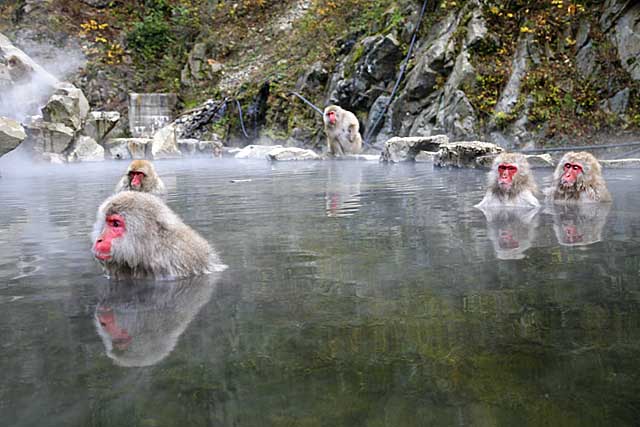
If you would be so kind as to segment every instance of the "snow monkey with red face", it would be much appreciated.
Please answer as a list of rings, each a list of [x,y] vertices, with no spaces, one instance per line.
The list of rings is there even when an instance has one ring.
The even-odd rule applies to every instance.
[[[124,191],[107,198],[98,209],[97,216],[93,231],[93,253],[107,275],[115,279],[126,278],[152,278],[169,279],[185,277],[223,270],[225,266],[221,265],[217,254],[205,239],[188,226],[158,197],[145,193],[129,191]]]
[[[555,170],[551,187],[547,189],[547,199],[552,202],[557,203],[587,203],[610,202],[612,200],[604,179],[602,175],[601,166],[597,159],[592,154],[585,152],[569,152],[563,156]]]
[[[333,156],[341,156],[345,154],[357,154],[361,152],[362,148],[362,139],[359,130],[359,122],[355,115],[351,112],[335,105],[331,105],[325,108],[323,117],[324,125],[324,129],[327,136],[327,143],[328,153]]]
[[[529,164],[525,156],[518,153],[502,153],[495,158],[488,176],[488,188],[484,198],[476,207],[481,208],[506,206],[504,207],[539,207],[540,204],[535,195],[539,191],[531,173]]]
[[[133,160],[130,164],[125,175],[121,179],[117,185],[115,191],[117,193],[123,191],[137,191],[150,193],[162,197],[165,195],[166,191],[165,185],[157,174],[152,163],[146,160]]]

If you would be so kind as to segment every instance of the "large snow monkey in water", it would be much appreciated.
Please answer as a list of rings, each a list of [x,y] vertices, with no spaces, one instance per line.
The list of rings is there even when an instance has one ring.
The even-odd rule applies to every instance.
[[[524,155],[517,153],[502,153],[495,158],[488,176],[488,188],[483,200],[476,207],[480,208],[503,207],[538,207],[541,205],[535,195],[538,191],[527,160]]]
[[[130,163],[125,174],[118,183],[115,189],[115,193],[123,191],[137,191],[150,193],[162,197],[166,196],[166,189],[164,183],[157,174],[152,163],[146,160],[135,160]]]
[[[563,156],[555,170],[551,187],[546,190],[547,200],[554,203],[587,203],[610,202],[612,200],[601,171],[601,166],[596,158],[588,152],[569,152]]]
[[[329,155],[336,156],[341,156],[345,154],[357,154],[361,152],[362,148],[362,139],[359,130],[359,123],[357,117],[351,112],[335,105],[331,105],[325,108],[323,118],[324,124],[324,128],[327,138],[327,147]]]
[[[145,193],[126,191],[110,196],[99,207],[93,233],[93,253],[108,276],[115,278],[151,278],[172,279],[207,273],[224,269],[217,254],[207,241],[187,225],[167,206],[158,197]]]

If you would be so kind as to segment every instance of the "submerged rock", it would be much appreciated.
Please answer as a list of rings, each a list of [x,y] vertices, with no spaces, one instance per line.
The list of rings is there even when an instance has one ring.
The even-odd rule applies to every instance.
[[[289,161],[296,160],[294,161],[305,160],[319,160],[320,156],[312,150],[308,149],[304,149],[296,147],[280,147],[274,149],[267,153],[267,159],[274,161]]]
[[[94,139],[88,136],[80,136],[75,142],[73,148],[66,158],[70,162],[87,162],[104,161],[105,157],[105,149],[97,143]]]
[[[16,121],[12,119],[4,117],[0,117],[0,156],[1,156],[16,148],[27,136],[23,127]]]
[[[414,161],[417,155],[421,151],[437,151],[441,145],[449,142],[447,135],[437,135],[435,136],[413,137],[394,137],[385,142],[384,149],[380,156],[380,161],[387,162],[395,162]]]
[[[456,142],[441,144],[438,152],[434,159],[434,165],[441,167],[451,166],[458,167],[474,168],[479,166],[476,161],[478,157],[486,156],[501,153],[504,149],[495,144],[478,141],[469,141],[465,142]]]

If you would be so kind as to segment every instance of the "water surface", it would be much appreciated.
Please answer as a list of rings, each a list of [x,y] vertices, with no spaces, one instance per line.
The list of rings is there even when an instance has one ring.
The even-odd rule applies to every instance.
[[[546,208],[538,212],[482,212],[472,207],[483,197],[484,171],[432,169],[430,164],[385,165],[352,161],[288,163],[201,160],[155,163],[169,190],[168,205],[215,246],[229,268],[219,275],[180,282],[125,284],[109,283],[91,257],[89,236],[98,204],[111,193],[127,162],[3,170],[0,187],[0,425],[14,426],[253,426],[632,425],[640,415],[640,216],[640,172],[607,170],[606,177],[615,201],[612,206],[573,210]],[[535,170],[539,185],[548,182],[550,170]]]

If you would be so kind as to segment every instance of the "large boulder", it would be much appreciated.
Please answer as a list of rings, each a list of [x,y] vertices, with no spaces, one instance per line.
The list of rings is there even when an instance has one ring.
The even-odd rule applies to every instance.
[[[182,157],[182,154],[178,148],[176,134],[176,129],[174,125],[168,125],[158,131],[154,134],[151,149],[151,155],[153,159],[169,159]]]
[[[10,117],[16,120],[21,121],[32,115],[36,114],[53,91],[58,79],[48,72],[21,50],[14,46],[8,38],[0,34],[0,116]]]
[[[555,167],[556,164],[551,155],[547,153],[542,154],[535,154],[525,155],[526,158],[531,168],[550,168]],[[499,154],[490,154],[492,155],[481,156],[476,158],[476,166],[487,169],[491,168],[494,160]]]
[[[395,162],[414,161],[419,152],[424,151],[436,151],[440,148],[441,144],[445,144],[450,141],[446,135],[435,135],[437,136],[415,137],[394,137],[385,142],[384,149],[380,156],[380,161],[387,162]]]
[[[27,136],[23,127],[16,121],[12,119],[4,117],[0,117],[0,156],[4,155],[18,146]]]
[[[434,159],[434,165],[442,167],[450,166],[457,167],[474,168],[478,167],[477,158],[490,155],[501,153],[504,149],[495,144],[478,141],[466,141],[464,142],[456,142],[441,144],[437,154]]]
[[[312,150],[295,147],[281,147],[273,149],[266,154],[267,159],[274,161],[281,161],[304,160],[319,160],[320,156]]]
[[[61,123],[51,123],[40,120],[35,120],[25,126],[27,137],[25,141],[32,150],[38,153],[52,153],[61,154],[67,149],[74,138],[75,134],[74,130]]]
[[[82,126],[89,112],[89,105],[87,100],[82,91],[71,84],[66,82],[61,82],[56,85],[56,90],[42,110],[43,117],[45,121],[53,123],[61,123],[75,130],[79,130]]]
[[[615,27],[615,38],[618,51],[618,55],[622,66],[630,75],[635,81],[640,81],[640,52],[640,3],[636,2],[636,4],[629,8],[618,20]]]
[[[283,145],[248,145],[235,154],[234,157],[237,159],[265,159],[268,153],[277,148],[283,148]]]
[[[84,134],[92,138],[97,142],[101,144],[117,124],[120,119],[120,113],[115,111],[92,111],[87,116],[83,130]]]
[[[183,155],[193,157],[198,156],[217,157],[221,157],[223,145],[221,141],[203,141],[196,139],[178,139],[177,144],[179,149]]]
[[[68,162],[87,162],[104,161],[105,157],[105,149],[97,143],[93,138],[86,136],[80,136],[75,142],[67,157]]]
[[[119,160],[138,159],[146,159],[151,157],[151,147],[153,140],[149,138],[111,138],[104,141],[105,157],[109,159]]]

